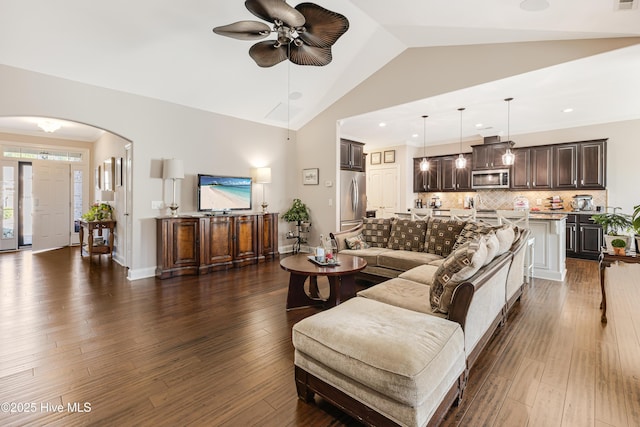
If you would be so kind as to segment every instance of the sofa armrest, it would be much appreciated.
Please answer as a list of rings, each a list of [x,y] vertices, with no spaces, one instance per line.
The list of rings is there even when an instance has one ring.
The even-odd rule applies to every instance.
[[[341,232],[330,233],[330,237],[336,244],[338,251],[341,251],[347,249],[345,239],[356,236],[362,232],[363,227],[363,223],[361,223],[355,227],[348,230],[340,231]]]

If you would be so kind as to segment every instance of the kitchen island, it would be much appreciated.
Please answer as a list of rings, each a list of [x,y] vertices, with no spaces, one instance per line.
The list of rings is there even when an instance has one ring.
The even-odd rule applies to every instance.
[[[567,216],[566,212],[550,211],[531,211],[529,219],[530,229],[535,240],[534,249],[534,260],[533,277],[557,281],[563,281],[566,274],[566,224]],[[498,225],[496,210],[479,210],[476,214],[477,219],[494,225]],[[433,216],[449,216],[449,208],[433,209]],[[401,218],[411,218],[411,212],[397,212],[396,215]]]

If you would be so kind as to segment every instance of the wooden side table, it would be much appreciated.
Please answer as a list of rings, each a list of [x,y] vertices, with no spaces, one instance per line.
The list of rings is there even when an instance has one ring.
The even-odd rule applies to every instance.
[[[114,235],[116,221],[112,220],[90,221],[80,220],[79,238],[81,247],[80,254],[81,256],[86,255],[90,256],[96,254],[107,254],[113,257]],[[84,242],[85,229],[87,236],[87,243]],[[105,230],[107,230],[106,242],[104,239]],[[100,237],[103,239],[96,239],[96,237]]]
[[[606,310],[607,309],[606,304],[605,277],[605,269],[617,261],[627,263],[640,263],[640,257],[633,253],[628,254],[623,256],[619,255],[612,255],[602,249],[599,258],[600,280],[602,297],[600,307],[602,311],[601,318],[601,323],[607,323]]]

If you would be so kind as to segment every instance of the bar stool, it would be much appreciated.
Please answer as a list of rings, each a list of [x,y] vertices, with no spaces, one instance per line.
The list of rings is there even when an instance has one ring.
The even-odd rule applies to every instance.
[[[411,211],[411,219],[414,220],[420,220],[427,221],[429,217],[430,217],[434,214],[432,209],[424,208],[413,208]]]
[[[530,229],[529,222],[529,209],[525,210],[497,210],[498,223],[501,225],[506,224],[523,228]],[[525,275],[524,279],[526,284],[530,283],[533,277],[534,263],[534,251],[535,237],[531,236],[527,241],[527,246],[525,254]]]
[[[470,209],[450,209],[450,218],[453,219],[465,221],[471,220],[474,221],[476,220],[476,211],[475,207]]]

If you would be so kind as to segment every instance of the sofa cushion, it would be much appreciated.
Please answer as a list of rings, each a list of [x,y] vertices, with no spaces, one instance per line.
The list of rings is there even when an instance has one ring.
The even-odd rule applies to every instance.
[[[308,355],[332,370],[381,394],[411,407],[417,407],[431,396],[434,385],[439,383],[443,376],[452,373],[453,379],[465,371],[464,337],[460,327],[457,323],[431,315],[427,315],[370,299],[357,297],[349,300],[331,309],[315,314],[300,321],[293,326],[292,339],[296,352]]]
[[[348,249],[366,249],[370,247],[369,245],[364,239],[362,232],[361,232],[355,236],[345,238],[345,242]]]
[[[428,221],[425,240],[425,251],[446,257],[450,254],[458,236],[465,225],[467,221],[456,220],[447,218],[447,219],[432,217]]]
[[[422,252],[424,249],[424,242],[427,224],[425,221],[416,221],[405,219],[398,219],[392,225],[388,244],[388,248],[396,250],[416,251]]]
[[[452,250],[458,249],[457,248],[468,241],[475,240],[479,238],[479,236],[488,234],[489,232],[493,231],[499,227],[494,226],[490,224],[482,222],[470,221],[465,224],[465,225],[458,236]]]
[[[348,255],[357,256],[363,258],[367,261],[367,266],[376,266],[378,262],[378,256],[383,253],[387,252],[391,252],[392,250],[385,248],[370,247],[366,249],[346,249],[339,252],[339,254],[344,254]],[[338,260],[339,262],[339,255]]]
[[[487,250],[486,245],[483,240],[467,242],[454,251],[445,260],[435,273],[433,282],[430,288],[430,299],[433,310],[447,315],[455,287],[460,283],[472,277],[483,265],[487,255]]]
[[[432,254],[425,252],[418,252],[402,250],[389,250],[386,251],[379,254],[377,262],[378,266],[396,270],[406,271],[414,267],[425,264],[437,259],[442,258],[441,256]]]
[[[363,220],[362,233],[366,242],[372,247],[381,247],[386,248],[388,244],[391,228],[392,220],[388,218],[364,218]]]
[[[359,297],[363,297],[410,310],[445,318],[445,315],[433,311],[429,302],[430,287],[421,283],[399,277],[391,279],[356,293]]]
[[[400,278],[413,281],[421,284],[429,286],[432,284],[434,276],[438,269],[440,265],[434,265],[431,263],[424,265],[418,266],[408,270],[398,276]],[[437,262],[443,261],[442,259]]]

